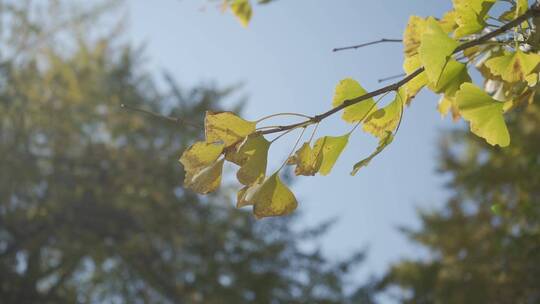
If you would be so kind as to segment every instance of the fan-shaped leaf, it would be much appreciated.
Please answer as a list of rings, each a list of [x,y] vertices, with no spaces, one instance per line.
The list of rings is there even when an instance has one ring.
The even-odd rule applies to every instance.
[[[343,80],[336,86],[334,98],[332,103],[333,107],[336,107],[347,101],[366,94],[367,92],[358,82],[350,78],[348,78]],[[373,111],[375,107],[375,101],[371,98],[369,98],[346,108],[344,110],[342,117],[346,122],[353,123],[359,121],[365,118],[369,112]]]

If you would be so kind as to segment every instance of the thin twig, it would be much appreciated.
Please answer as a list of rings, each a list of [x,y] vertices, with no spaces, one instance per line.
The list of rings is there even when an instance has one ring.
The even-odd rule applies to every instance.
[[[356,49],[368,46],[382,43],[395,42],[402,42],[402,39],[392,39],[382,38],[382,39],[365,43],[351,46],[336,48],[333,49],[333,52],[336,52],[345,50]]]
[[[198,124],[191,122],[188,121],[182,118],[176,117],[165,116],[155,112],[147,110],[129,106],[125,104],[121,104],[120,107],[124,109],[141,113],[157,118],[170,121],[174,123],[191,126],[192,127],[197,129],[201,129],[203,127]]]
[[[400,74],[391,76],[379,79],[378,80],[379,83],[384,82],[395,79],[400,78],[406,76],[405,72]]]

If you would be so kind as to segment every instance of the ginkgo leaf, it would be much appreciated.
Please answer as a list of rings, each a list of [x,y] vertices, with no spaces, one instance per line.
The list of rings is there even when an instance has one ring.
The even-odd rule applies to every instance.
[[[326,136],[318,139],[315,144],[313,150],[318,151],[320,150],[322,154],[322,162],[320,166],[319,173],[322,175],[328,175],[331,171],[337,160],[347,144],[349,139],[350,133],[338,137]]]
[[[386,136],[388,131],[393,132],[398,125],[401,118],[404,105],[402,95],[404,94],[403,90],[400,90],[400,93],[396,93],[396,95],[393,101],[385,107],[378,110],[370,115],[366,120],[363,126],[363,130],[379,138],[382,138]]]
[[[504,54],[505,55],[492,58],[485,62],[485,64],[493,74],[501,77],[504,81],[511,82],[525,81],[527,76],[540,64],[540,55],[533,53],[528,54],[518,49],[516,52]]]
[[[197,142],[184,151],[179,161],[181,162],[184,167],[185,173],[184,185],[196,192],[203,194],[215,191],[219,185],[221,180],[221,169],[223,165],[223,161],[217,161],[223,150],[224,146],[223,144],[219,144],[202,142]]]
[[[430,82],[436,84],[441,76],[441,74],[447,63],[449,58],[457,47],[458,46],[458,42],[448,36],[442,29],[434,18],[428,18],[427,25],[424,34],[423,33],[421,43],[419,50],[420,60],[425,69],[425,71]]]
[[[387,131],[384,136],[380,138],[378,146],[374,152],[366,158],[355,164],[351,173],[351,175],[355,175],[362,167],[366,167],[371,161],[371,160],[379,154],[393,141],[394,137],[392,132]]]
[[[450,11],[445,13],[445,15],[440,19],[439,23],[441,27],[445,33],[450,33],[457,28],[457,15],[456,11],[452,10]]]
[[[452,115],[452,120],[457,121],[460,117],[458,108],[453,97],[449,97],[445,95],[443,95],[440,99],[438,103],[437,109],[443,118],[449,113],[453,114]]]
[[[302,145],[302,146],[288,161],[288,165],[296,165],[295,172],[296,175],[311,176],[315,175],[319,170],[322,164],[323,156],[322,149],[322,145],[317,146],[317,149],[312,148],[308,141]]]
[[[470,122],[471,131],[475,134],[485,139],[489,144],[504,147],[508,146],[510,142],[510,137],[503,115],[503,111],[504,103],[494,99],[486,93],[480,88],[470,83],[464,83],[456,94],[456,103],[460,113],[463,118]]]
[[[523,14],[527,11],[528,7],[528,0],[517,0],[517,3],[516,3],[507,11],[502,14],[499,18],[499,20],[510,21],[514,20],[514,19]]]
[[[421,89],[428,84],[428,79],[426,73],[422,72],[414,78],[409,81],[404,87],[406,98],[404,99],[409,100],[416,96]],[[403,67],[406,74],[409,75],[418,69],[422,67],[422,64],[420,60],[420,56],[417,54],[410,57],[405,58]]]
[[[225,145],[221,144],[201,142],[196,142],[184,151],[179,161],[181,162],[184,167],[185,171],[192,171],[200,169],[208,166],[217,160],[223,151]]]
[[[344,103],[345,101],[353,99],[357,97],[365,95],[367,92],[358,82],[350,78],[342,80],[336,87],[334,97],[332,103],[333,107],[336,107]],[[345,108],[342,117],[346,122],[353,123],[359,121],[365,118],[369,112],[373,111],[375,107],[375,101],[371,98],[367,99]]]
[[[206,194],[215,191],[220,186],[224,159],[215,162],[208,166],[196,171],[188,171],[185,178],[184,185],[188,188],[198,193],[202,194]]]
[[[249,0],[230,0],[230,8],[232,12],[244,27],[247,27],[250,21],[252,14],[252,8],[250,3]]]
[[[410,17],[403,35],[403,41],[405,57],[410,57],[416,55],[418,48],[420,45],[421,38],[425,30],[426,25],[427,21],[426,19],[418,16],[412,16]]]
[[[217,142],[225,143],[226,148],[240,141],[247,136],[255,132],[256,126],[256,122],[248,121],[241,118],[231,112],[213,112],[207,111],[205,119],[205,127],[206,141],[210,143]]]
[[[488,17],[488,13],[496,0],[453,0],[454,8],[456,15],[456,23],[459,25],[455,32],[455,38],[460,38],[472,34],[474,34],[482,30],[486,25],[485,21]]]
[[[452,58],[451,58],[446,65],[441,75],[436,84],[429,83],[430,89],[436,93],[443,93],[450,97],[454,96],[459,89],[461,85],[465,82],[471,82],[471,78],[468,73],[466,64],[459,62]]]
[[[262,183],[263,182],[259,183],[248,186],[243,187],[238,193],[237,196],[237,203],[236,207],[239,208],[252,205],[254,204],[253,199],[254,194],[259,190],[262,184]]]
[[[271,143],[265,139],[263,135],[253,135],[248,137],[242,143],[237,150],[226,154],[226,159],[237,164],[241,167],[237,173],[237,177],[240,182],[245,185],[250,185],[265,177],[267,166],[267,161],[268,151]]]
[[[266,217],[279,216],[287,215],[293,212],[297,207],[298,203],[294,195],[280,179],[278,173],[276,173],[266,179],[262,184],[253,194],[251,198],[251,201],[254,206],[253,209],[254,216],[258,219]],[[250,191],[246,191],[246,193]]]

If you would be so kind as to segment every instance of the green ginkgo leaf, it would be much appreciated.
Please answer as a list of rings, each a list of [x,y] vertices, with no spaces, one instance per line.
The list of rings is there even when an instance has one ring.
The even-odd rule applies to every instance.
[[[423,35],[419,49],[420,60],[424,68],[430,83],[437,84],[446,65],[449,58],[457,47],[458,46],[458,42],[448,36],[434,18],[429,18]]]
[[[305,142],[299,150],[297,150],[293,156],[289,158],[288,163],[290,165],[296,165],[295,172],[296,175],[311,176],[315,175],[319,170],[322,164],[323,158],[322,145],[317,146],[317,149],[311,147],[309,142]]]
[[[387,132],[390,131],[391,132],[395,130],[399,123],[401,118],[404,105],[402,95],[404,95],[404,90],[402,89],[398,94],[397,92],[394,99],[391,103],[384,107],[369,115],[365,122],[363,126],[363,130],[379,138],[383,138],[387,136]]]
[[[459,62],[452,58],[447,62],[447,63],[441,75],[436,84],[429,83],[430,89],[436,93],[443,93],[449,97],[453,97],[460,87],[464,82],[471,82],[471,78],[468,73],[466,64]]]
[[[266,173],[268,151],[271,143],[265,139],[263,135],[252,135],[247,137],[245,141],[242,142],[237,151],[233,151],[226,154],[226,159],[237,164],[241,167],[237,173],[237,177],[240,182],[245,185],[250,185],[264,178]]]
[[[230,8],[233,14],[239,21],[242,25],[242,26],[247,27],[251,19],[252,15],[252,8],[250,3],[249,0],[229,0],[230,2]]]
[[[501,77],[504,81],[511,82],[526,81],[528,75],[532,73],[540,63],[540,55],[533,53],[527,54],[520,50],[515,51],[517,52],[507,53],[505,55],[492,58],[486,61],[485,64],[493,74]]]
[[[372,159],[382,152],[393,140],[394,136],[392,132],[387,131],[384,136],[380,137],[379,143],[376,149],[371,155],[355,164],[351,173],[351,175],[355,175],[361,168],[368,166]]]
[[[456,13],[456,22],[458,26],[455,32],[455,38],[460,38],[469,35],[477,33],[486,27],[486,23],[485,21],[488,17],[488,13],[496,0],[453,0],[454,10]]]
[[[510,137],[503,115],[503,111],[504,103],[494,99],[486,93],[480,88],[470,83],[464,83],[456,94],[455,101],[461,115],[464,119],[470,122],[470,128],[473,133],[480,137],[484,138],[489,144],[504,147],[508,146],[510,142]]]
[[[334,97],[332,103],[333,107],[336,107],[342,104],[346,101],[365,95],[367,92],[358,82],[350,78],[342,80],[336,87]],[[344,120],[350,123],[354,123],[366,118],[367,114],[375,109],[375,101],[371,98],[369,98],[346,108],[344,110],[342,117]]]
[[[319,173],[322,175],[328,175],[331,171],[337,160],[346,146],[350,135],[350,133],[338,137],[326,136],[318,139],[314,146],[314,151],[321,151],[322,155],[322,162],[320,166]]]
[[[239,142],[247,136],[255,132],[256,126],[256,122],[248,121],[241,118],[231,112],[213,112],[207,111],[205,119],[205,127],[206,141],[209,143],[219,142],[224,143],[226,147],[228,147]]]
[[[405,30],[403,36],[403,42],[405,57],[409,57],[413,56],[417,54],[418,48],[420,46],[421,38],[425,30],[427,22],[427,19],[417,16],[410,16]]]
[[[279,216],[287,215],[293,212],[297,207],[298,203],[294,195],[280,179],[278,173],[276,173],[266,179],[259,188],[254,191],[250,201],[254,205],[253,210],[254,215],[258,219],[266,217]]]

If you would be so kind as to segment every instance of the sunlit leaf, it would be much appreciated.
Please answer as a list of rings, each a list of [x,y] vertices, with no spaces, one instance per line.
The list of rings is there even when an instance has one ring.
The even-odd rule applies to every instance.
[[[256,123],[242,119],[232,112],[213,112],[207,111],[205,119],[205,127],[206,141],[210,143],[217,142],[224,143],[226,147],[230,146],[240,141],[247,136],[255,132]]]
[[[420,45],[421,38],[425,30],[427,19],[416,16],[411,16],[406,27],[403,37],[404,52],[406,57],[410,57],[416,55],[418,48]]]
[[[393,141],[394,137],[392,132],[387,131],[384,136],[380,138],[378,146],[374,152],[366,158],[355,164],[351,173],[351,175],[355,175],[360,169],[367,166],[371,161],[371,160],[379,154]]]
[[[252,14],[252,8],[250,3],[249,0],[229,0],[230,2],[230,8],[232,12],[244,27],[247,27],[250,21]]]
[[[363,130],[379,138],[386,137],[389,130],[391,132],[395,130],[399,123],[404,104],[403,103],[403,99],[401,96],[404,94],[402,89],[399,94],[397,94],[392,102],[386,106],[369,115],[365,122],[363,126]]]
[[[455,122],[456,121],[460,118],[459,111],[456,104],[455,99],[456,98],[450,97],[449,97],[443,94],[438,103],[437,109],[441,115],[441,117],[445,117],[448,113],[452,113],[452,118]]]
[[[528,75],[530,75],[540,63],[540,55],[532,53],[528,54],[521,51],[522,50],[517,50],[516,52],[508,53],[502,56],[492,58],[485,62],[485,64],[493,74],[501,77],[504,81],[511,82],[525,81]]]
[[[428,84],[428,79],[426,73],[422,72],[406,84],[405,84],[404,88],[406,95],[406,100],[410,100],[411,98],[415,97],[422,88]],[[418,69],[422,67],[422,64],[420,60],[420,56],[417,54],[410,57],[405,58],[403,68],[407,75],[411,74]]]
[[[456,94],[456,103],[459,109],[461,116],[466,120],[470,122],[471,131],[475,134],[485,139],[489,144],[504,147],[508,146],[510,142],[510,136],[503,117],[503,109],[504,103],[494,99],[481,89],[470,83],[464,83]]]
[[[238,192],[237,197],[237,203],[236,207],[241,208],[245,206],[249,206],[254,204],[253,199],[254,194],[259,190],[262,184],[262,181],[261,183],[250,185],[252,186],[246,186],[244,187]]]
[[[419,50],[420,60],[425,69],[428,78],[430,82],[435,84],[439,81],[441,74],[447,63],[449,58],[458,45],[458,42],[448,36],[442,29],[434,18],[428,18],[427,25],[424,34],[423,33],[421,43]]]
[[[441,75],[436,84],[429,83],[430,89],[436,93],[443,93],[449,97],[454,96],[459,89],[461,85],[465,82],[471,82],[471,78],[467,71],[467,66],[463,63],[458,62],[454,59],[450,59],[446,65]]]
[[[326,136],[318,139],[316,142],[313,150],[322,152],[322,162],[319,171],[321,175],[328,175],[331,171],[337,160],[344,149],[347,145],[350,134],[347,134],[339,137]]]
[[[264,178],[266,173],[268,151],[271,143],[265,139],[263,135],[253,135],[247,137],[245,141],[242,142],[237,151],[233,151],[226,154],[226,159],[237,164],[241,167],[237,173],[237,177],[240,182],[245,185],[250,185]]]
[[[295,172],[296,175],[312,176],[316,174],[319,170],[322,164],[323,156],[322,149],[322,145],[319,145],[317,150],[311,147],[309,143],[307,142],[302,145],[302,146],[288,161],[288,165],[296,165]]]
[[[223,165],[223,161],[217,161],[223,150],[224,146],[223,144],[219,144],[202,142],[197,142],[187,149],[185,150],[180,159],[186,173],[185,175],[184,186],[191,189],[196,192],[203,194],[216,190],[220,183],[221,179],[221,169]]]
[[[253,194],[251,198],[251,204],[254,204],[253,212],[257,219],[266,217],[279,216],[283,216],[292,213],[297,207],[298,203],[294,195],[280,179],[278,173],[276,173],[266,179],[262,184]],[[248,195],[246,190],[246,201]]]
[[[336,107],[344,103],[345,101],[353,99],[357,97],[365,95],[367,92],[358,82],[350,78],[348,78],[341,81],[336,87],[334,97],[332,103],[333,107]],[[375,109],[375,101],[371,98],[369,98],[346,108],[344,110],[342,117],[346,122],[353,123],[359,121],[365,118],[367,114]]]
[[[202,194],[206,194],[215,191],[220,186],[224,159],[222,159],[213,163],[209,166],[193,172],[186,172],[186,178],[185,176],[184,186],[198,193]]]
[[[460,38],[469,35],[477,33],[487,26],[485,21],[488,17],[488,13],[496,0],[453,0],[454,10],[456,13],[456,23],[459,25],[455,32],[455,38]]]

